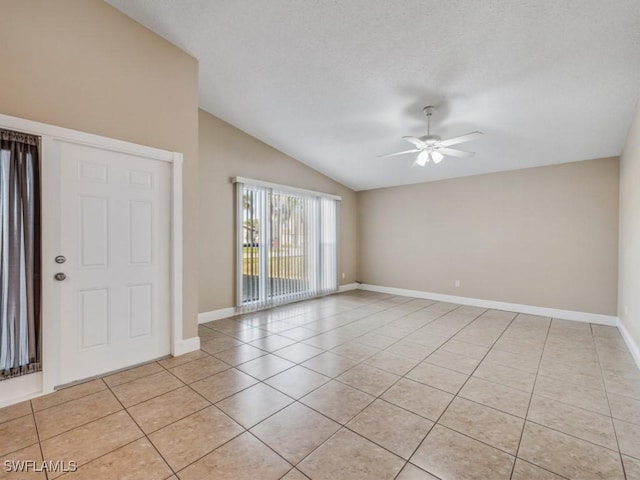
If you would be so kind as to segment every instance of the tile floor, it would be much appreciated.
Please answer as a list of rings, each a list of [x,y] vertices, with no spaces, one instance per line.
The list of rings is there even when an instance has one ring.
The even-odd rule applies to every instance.
[[[74,460],[80,466],[75,473],[49,473],[48,478],[93,479],[319,479],[336,480],[517,479],[640,479],[640,373],[615,328],[359,291],[305,302],[201,325],[202,350],[176,358],[169,358],[75,386],[0,410],[0,468],[6,460]],[[0,470],[1,479],[45,478],[45,474],[21,475]]]

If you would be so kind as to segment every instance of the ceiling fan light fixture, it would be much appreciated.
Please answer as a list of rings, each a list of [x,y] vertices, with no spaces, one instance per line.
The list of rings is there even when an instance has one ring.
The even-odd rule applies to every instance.
[[[420,166],[424,166],[429,160],[429,154],[426,150],[422,150],[417,157],[416,162],[416,164]]]
[[[452,156],[462,158],[472,157],[474,153],[451,148],[450,146],[474,140],[483,135],[483,133],[478,131],[471,132],[460,136],[444,140],[438,135],[432,135],[430,129],[430,118],[432,115],[433,106],[427,106],[423,109],[427,119],[427,134],[421,137],[409,136],[403,136],[402,138],[413,145],[413,149],[379,156],[382,157],[388,157],[410,153],[419,152],[419,153],[413,165],[425,166],[427,162],[432,161],[436,164],[440,163],[445,156]]]

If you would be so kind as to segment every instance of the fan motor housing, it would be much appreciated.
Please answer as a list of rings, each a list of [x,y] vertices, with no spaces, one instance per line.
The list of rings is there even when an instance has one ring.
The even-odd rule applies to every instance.
[[[424,141],[426,144],[431,146],[436,144],[440,142],[441,141],[441,137],[437,135],[427,135],[419,138]]]

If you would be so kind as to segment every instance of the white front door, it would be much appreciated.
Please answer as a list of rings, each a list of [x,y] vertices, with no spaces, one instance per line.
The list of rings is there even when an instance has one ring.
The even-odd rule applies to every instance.
[[[65,262],[58,265],[56,270],[67,277],[56,282],[60,295],[60,375],[56,384],[64,384],[170,354],[171,293],[170,288],[170,239],[171,165],[165,162],[74,143],[58,142],[56,154],[60,175],[60,255],[65,257]]]

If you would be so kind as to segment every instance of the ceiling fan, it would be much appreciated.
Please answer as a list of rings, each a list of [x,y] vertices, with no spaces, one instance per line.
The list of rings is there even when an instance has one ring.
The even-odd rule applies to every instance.
[[[476,153],[450,148],[450,146],[473,140],[483,135],[482,132],[476,131],[460,136],[444,140],[439,136],[430,134],[430,118],[432,114],[433,106],[427,106],[422,109],[427,117],[428,127],[427,135],[421,137],[405,136],[401,138],[413,144],[416,148],[399,152],[379,156],[379,158],[388,157],[419,152],[414,164],[421,166],[426,165],[430,160],[437,164],[446,156],[453,156],[463,158],[467,158],[472,156]]]

